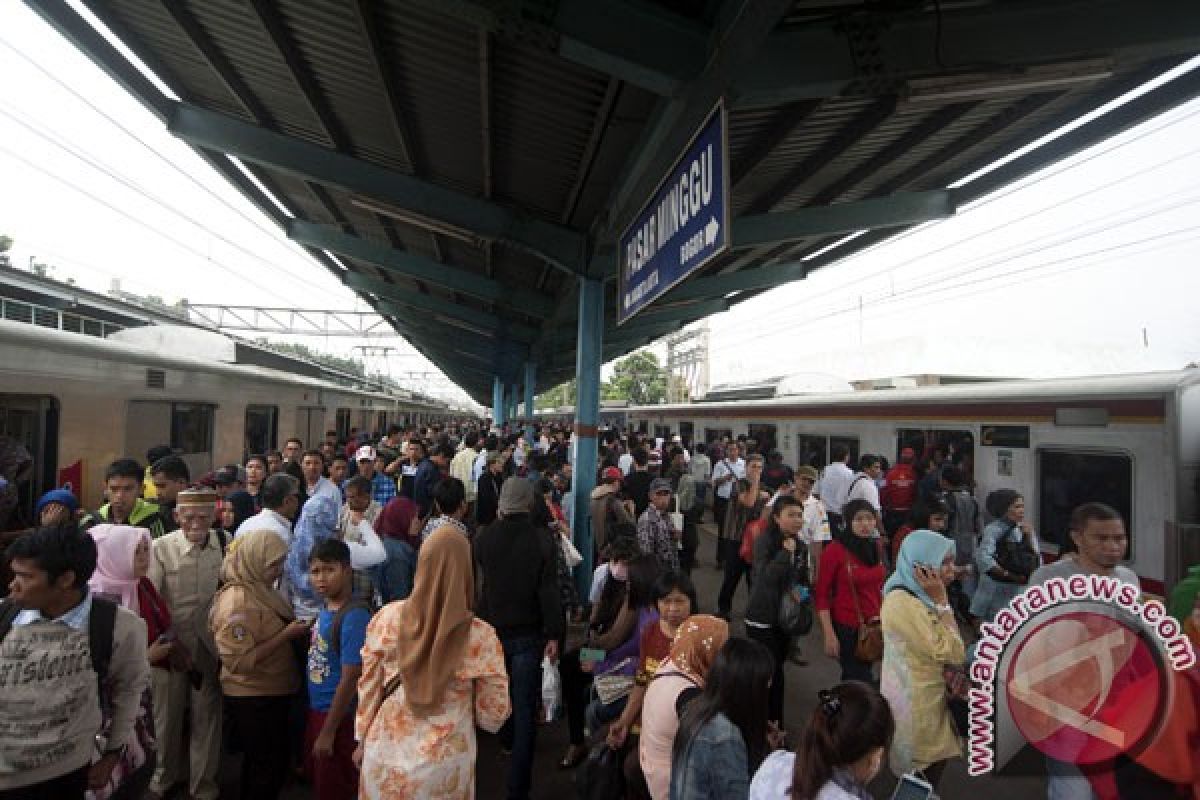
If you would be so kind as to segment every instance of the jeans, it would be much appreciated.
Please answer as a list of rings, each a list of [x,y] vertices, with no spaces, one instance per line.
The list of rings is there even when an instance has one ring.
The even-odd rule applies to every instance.
[[[724,566],[724,576],[718,598],[718,614],[728,616],[732,608],[733,598],[743,575],[746,576],[747,586],[751,586],[751,579],[750,566],[744,562],[740,555],[741,542],[736,540],[719,539],[718,545],[723,554]]]
[[[524,800],[529,797],[537,727],[537,712],[541,691],[542,672],[541,667],[545,644],[540,636],[502,636],[501,642],[510,683],[512,714],[499,733],[502,743],[511,750],[506,796],[511,800]]]
[[[628,700],[628,695],[606,705],[601,700],[593,687],[590,693],[590,699],[586,709],[585,716],[588,731],[594,735],[603,729],[609,724],[619,718],[624,711]]]
[[[1047,770],[1047,800],[1092,800],[1095,796],[1087,777],[1073,764],[1046,757],[1045,761]]]
[[[765,628],[756,627],[746,624],[746,636],[765,645],[773,656],[774,668],[768,698],[768,719],[777,721],[783,728],[784,694],[784,667],[790,650],[791,638],[777,627]]]
[[[730,501],[729,498],[723,498],[715,494],[712,507],[714,520],[717,530],[717,544],[715,558],[718,565],[724,560],[724,554],[722,542],[722,536],[724,529],[726,512]]]
[[[872,664],[861,661],[855,657],[855,651],[858,639],[858,628],[845,626],[835,621],[833,625],[839,644],[839,661],[842,668],[841,681],[855,680],[864,682],[873,686],[878,685],[873,673]]]

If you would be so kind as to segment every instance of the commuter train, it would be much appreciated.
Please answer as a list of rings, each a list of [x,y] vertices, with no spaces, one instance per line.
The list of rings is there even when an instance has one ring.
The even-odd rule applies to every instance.
[[[876,453],[894,462],[903,447],[912,447],[920,459],[941,452],[962,463],[972,477],[980,503],[994,488],[1012,488],[1022,493],[1045,555],[1055,557],[1064,541],[1070,509],[1087,500],[1105,501],[1123,514],[1130,532],[1128,560],[1148,591],[1161,594],[1184,575],[1188,566],[1200,562],[1200,510],[1197,497],[1200,474],[1200,368],[1173,372],[1081,378],[995,382],[732,401],[628,408],[629,428],[662,437],[678,434],[687,442],[744,434],[758,442],[761,450],[780,450],[789,465],[807,464],[822,469],[834,444],[846,444],[855,460],[860,453]]]
[[[22,444],[33,457],[33,473],[20,482],[20,505],[26,512],[45,489],[71,482],[86,508],[101,504],[103,471],[112,460],[127,455],[143,461],[149,447],[168,444],[182,454],[195,478],[224,463],[240,463],[245,455],[280,447],[288,437],[297,436],[308,446],[316,446],[330,429],[345,437],[351,428],[377,432],[393,422],[426,423],[449,418],[453,412],[443,403],[412,395],[408,398],[345,386],[288,371],[307,364],[213,332],[178,325],[128,329],[104,339],[0,319],[0,435]],[[247,365],[249,358],[272,366]]]

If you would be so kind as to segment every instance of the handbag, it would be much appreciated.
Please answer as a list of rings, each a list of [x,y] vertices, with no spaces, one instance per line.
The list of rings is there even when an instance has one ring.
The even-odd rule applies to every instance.
[[[945,684],[945,697],[947,708],[954,726],[959,737],[965,739],[969,730],[969,717],[968,696],[970,685],[965,666],[957,665],[943,665],[943,677]]]
[[[1013,524],[996,542],[995,561],[1007,572],[1027,579],[1038,568],[1038,559],[1032,548],[1028,539],[1024,537],[1019,541],[1014,539],[1012,535],[1017,526]]]
[[[601,740],[592,747],[585,761],[576,771],[575,778],[576,796],[581,800],[608,800],[625,797],[625,781],[623,767],[623,753],[608,746],[606,741]]]
[[[595,677],[593,681],[593,687],[600,701],[605,705],[609,705],[627,696],[632,690],[636,681],[633,675],[616,674],[630,664],[631,658],[626,658],[602,674]]]
[[[883,639],[881,621],[877,616],[868,621],[864,619],[854,583],[852,568],[848,560],[846,566],[849,579],[849,586],[859,623],[857,638],[854,655],[857,660],[866,663],[872,663],[882,660],[883,654]]]
[[[807,635],[813,626],[814,617],[806,586],[795,586],[782,593],[777,621],[777,627],[789,636],[795,637]]]

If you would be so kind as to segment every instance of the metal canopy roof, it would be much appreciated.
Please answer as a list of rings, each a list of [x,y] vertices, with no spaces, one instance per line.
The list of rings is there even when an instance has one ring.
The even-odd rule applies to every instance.
[[[519,384],[525,362],[537,362],[539,389],[574,374],[577,277],[615,277],[614,241],[714,104],[724,97],[729,114],[734,249],[619,329],[609,287],[603,356],[612,358],[769,288],[794,279],[921,221],[947,216],[959,205],[1200,94],[1200,76],[1194,71],[954,191],[947,186],[1200,52],[1200,6],[1184,0],[959,0],[728,0],[721,2],[590,0],[83,0],[85,4],[179,99],[163,93],[61,0],[25,0],[142,102],[477,400],[489,404],[493,376]],[[281,204],[281,210],[227,156],[237,157]],[[873,231],[829,251],[845,233]]]

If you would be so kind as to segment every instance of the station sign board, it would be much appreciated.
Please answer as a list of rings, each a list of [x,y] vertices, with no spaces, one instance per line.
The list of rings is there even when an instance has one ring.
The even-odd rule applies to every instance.
[[[728,165],[727,121],[723,104],[718,104],[699,129],[671,169],[620,237],[618,259],[617,323],[624,323],[670,289],[729,248],[731,242]]]

